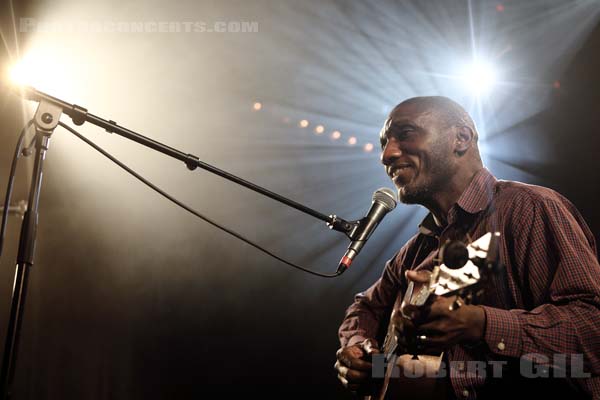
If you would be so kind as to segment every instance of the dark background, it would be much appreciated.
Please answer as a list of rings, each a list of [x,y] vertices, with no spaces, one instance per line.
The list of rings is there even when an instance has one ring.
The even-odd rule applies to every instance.
[[[599,184],[600,46],[599,3],[591,1],[510,1],[304,2],[280,1],[122,2],[22,1],[3,4],[1,20],[3,69],[42,42],[55,52],[39,64],[46,69],[60,57],[69,81],[51,93],[89,108],[91,112],[124,125],[326,213],[335,213],[347,219],[359,218],[369,208],[371,192],[389,183],[378,163],[377,134],[388,111],[401,100],[414,95],[443,94],[455,98],[472,111],[481,131],[484,162],[499,177],[549,186],[567,196],[583,214],[596,236],[600,239]],[[43,188],[36,263],[31,274],[15,386],[15,399],[128,399],[203,398],[217,389],[221,398],[240,393],[258,393],[268,397],[351,398],[337,383],[332,367],[338,345],[337,328],[352,297],[376,280],[384,262],[413,234],[425,210],[401,205],[382,223],[351,271],[332,281],[297,272],[182,211],[133,179],[63,130],[57,129],[48,155]],[[204,172],[188,172],[183,165],[86,125],[80,130],[162,187],[212,218],[238,231],[286,258],[324,272],[333,272],[347,241],[310,218]],[[259,21],[258,33],[140,33],[44,34],[18,31],[19,17],[83,20]],[[487,49],[504,69],[503,83],[478,106],[457,82],[443,78],[453,59],[468,59],[473,45]],[[18,131],[33,110],[3,91],[0,134],[0,187],[4,188]],[[6,325],[20,220],[11,217],[0,270],[0,328]],[[25,160],[19,171],[14,201],[26,198],[31,160]],[[327,127],[323,135],[312,134],[317,122]],[[339,141],[329,138],[334,128],[343,132]],[[307,129],[298,128],[299,119],[311,121]],[[355,147],[346,143],[351,134],[359,140]],[[373,152],[362,151],[367,142],[376,145]],[[258,113],[251,108],[256,100],[264,106]]]

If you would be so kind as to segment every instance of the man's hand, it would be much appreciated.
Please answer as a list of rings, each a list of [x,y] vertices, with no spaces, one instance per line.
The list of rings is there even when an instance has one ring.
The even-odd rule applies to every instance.
[[[409,310],[419,343],[427,354],[433,354],[441,352],[455,344],[462,343],[472,344],[481,340],[484,334],[485,324],[485,313],[482,307],[462,304],[458,309],[454,304],[457,299],[453,297],[448,298],[440,296],[435,298],[430,302],[421,307]],[[417,283],[425,283],[428,279],[428,272],[407,271],[406,277]]]
[[[366,359],[372,354],[379,353],[379,349],[368,339],[363,342],[352,346],[341,348],[336,353],[337,360],[334,367],[338,374],[338,378],[346,388],[354,392],[358,392],[367,393],[372,373],[372,363]]]

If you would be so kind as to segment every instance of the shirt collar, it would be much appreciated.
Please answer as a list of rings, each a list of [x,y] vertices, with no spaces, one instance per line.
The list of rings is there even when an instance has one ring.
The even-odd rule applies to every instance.
[[[497,179],[485,168],[483,168],[477,172],[468,186],[463,192],[456,204],[463,210],[471,214],[475,214],[488,208],[488,207],[492,200]]]
[[[441,232],[442,228],[436,224],[435,220],[432,213],[428,213],[427,215],[419,225],[419,232],[424,235],[429,236],[439,236]]]
[[[494,190],[497,180],[486,168],[483,168],[476,173],[470,183],[460,196],[456,204],[457,207],[470,214],[475,214],[488,208],[493,198]],[[419,226],[419,231],[423,234],[429,236],[438,236],[441,232],[442,228],[437,225],[432,214],[429,212]]]

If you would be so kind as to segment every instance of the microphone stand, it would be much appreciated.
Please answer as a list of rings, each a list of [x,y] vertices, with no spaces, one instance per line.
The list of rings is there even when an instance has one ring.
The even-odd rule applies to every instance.
[[[114,133],[185,163],[188,169],[193,170],[201,168],[316,218],[325,222],[329,228],[344,233],[352,240],[361,221],[346,221],[334,215],[326,215],[199,160],[196,156],[182,152],[123,127],[119,126],[115,121],[103,119],[88,112],[85,108],[68,103],[30,87],[24,87],[19,94],[29,100],[40,102],[34,118],[36,132],[35,159],[28,202],[22,225],[14,284],[11,300],[11,305],[0,374],[0,395],[6,400],[10,399],[18,348],[19,338],[25,303],[29,272],[33,264],[38,218],[38,208],[43,171],[43,162],[49,146],[50,137],[58,124],[61,114],[67,114],[77,126],[87,122],[104,129],[110,133]]]
[[[50,138],[59,121],[62,111],[61,107],[46,101],[41,101],[34,117],[34,124],[36,132],[35,143],[35,156],[28,202],[21,228],[14,283],[13,287],[9,317],[0,374],[0,388],[3,399],[11,399],[11,388],[17,357],[17,352],[28,282],[29,272],[34,263],[34,256],[38,218],[38,208],[43,172],[43,163],[49,147]]]
[[[22,96],[32,101],[49,103],[59,107],[63,113],[69,116],[77,126],[87,122],[104,129],[110,133],[114,133],[178,160],[183,161],[190,170],[194,170],[198,167],[259,193],[314,217],[327,223],[330,229],[342,232],[348,235],[358,225],[358,221],[348,222],[334,215],[326,215],[257,185],[199,160],[197,156],[185,153],[123,127],[119,125],[114,121],[104,119],[89,113],[86,109],[77,105],[68,103],[37,90],[29,86],[25,86],[22,90]]]
[[[0,206],[0,213],[4,211],[5,208],[8,208],[8,214],[10,215],[14,215],[19,216],[22,220],[24,217],[25,213],[27,210],[27,201],[25,200],[21,200],[16,204],[14,205]]]

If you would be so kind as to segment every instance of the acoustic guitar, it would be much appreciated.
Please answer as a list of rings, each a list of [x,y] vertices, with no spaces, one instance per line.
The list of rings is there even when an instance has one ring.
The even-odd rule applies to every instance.
[[[408,306],[419,307],[435,296],[457,297],[452,307],[460,307],[461,301],[467,304],[476,304],[483,296],[491,280],[492,275],[501,272],[498,257],[499,232],[490,232],[467,245],[457,241],[447,242],[440,250],[438,264],[433,269],[428,283],[422,284],[409,283],[401,302],[399,296],[391,316],[386,335],[379,357],[383,357],[385,367],[384,377],[375,380],[371,396],[364,397],[366,400],[403,399],[442,399],[446,397],[447,381],[443,378],[437,376],[444,353],[437,356],[419,354],[419,338],[415,335],[408,335],[403,331],[398,313],[405,318],[410,318],[404,314]]]

